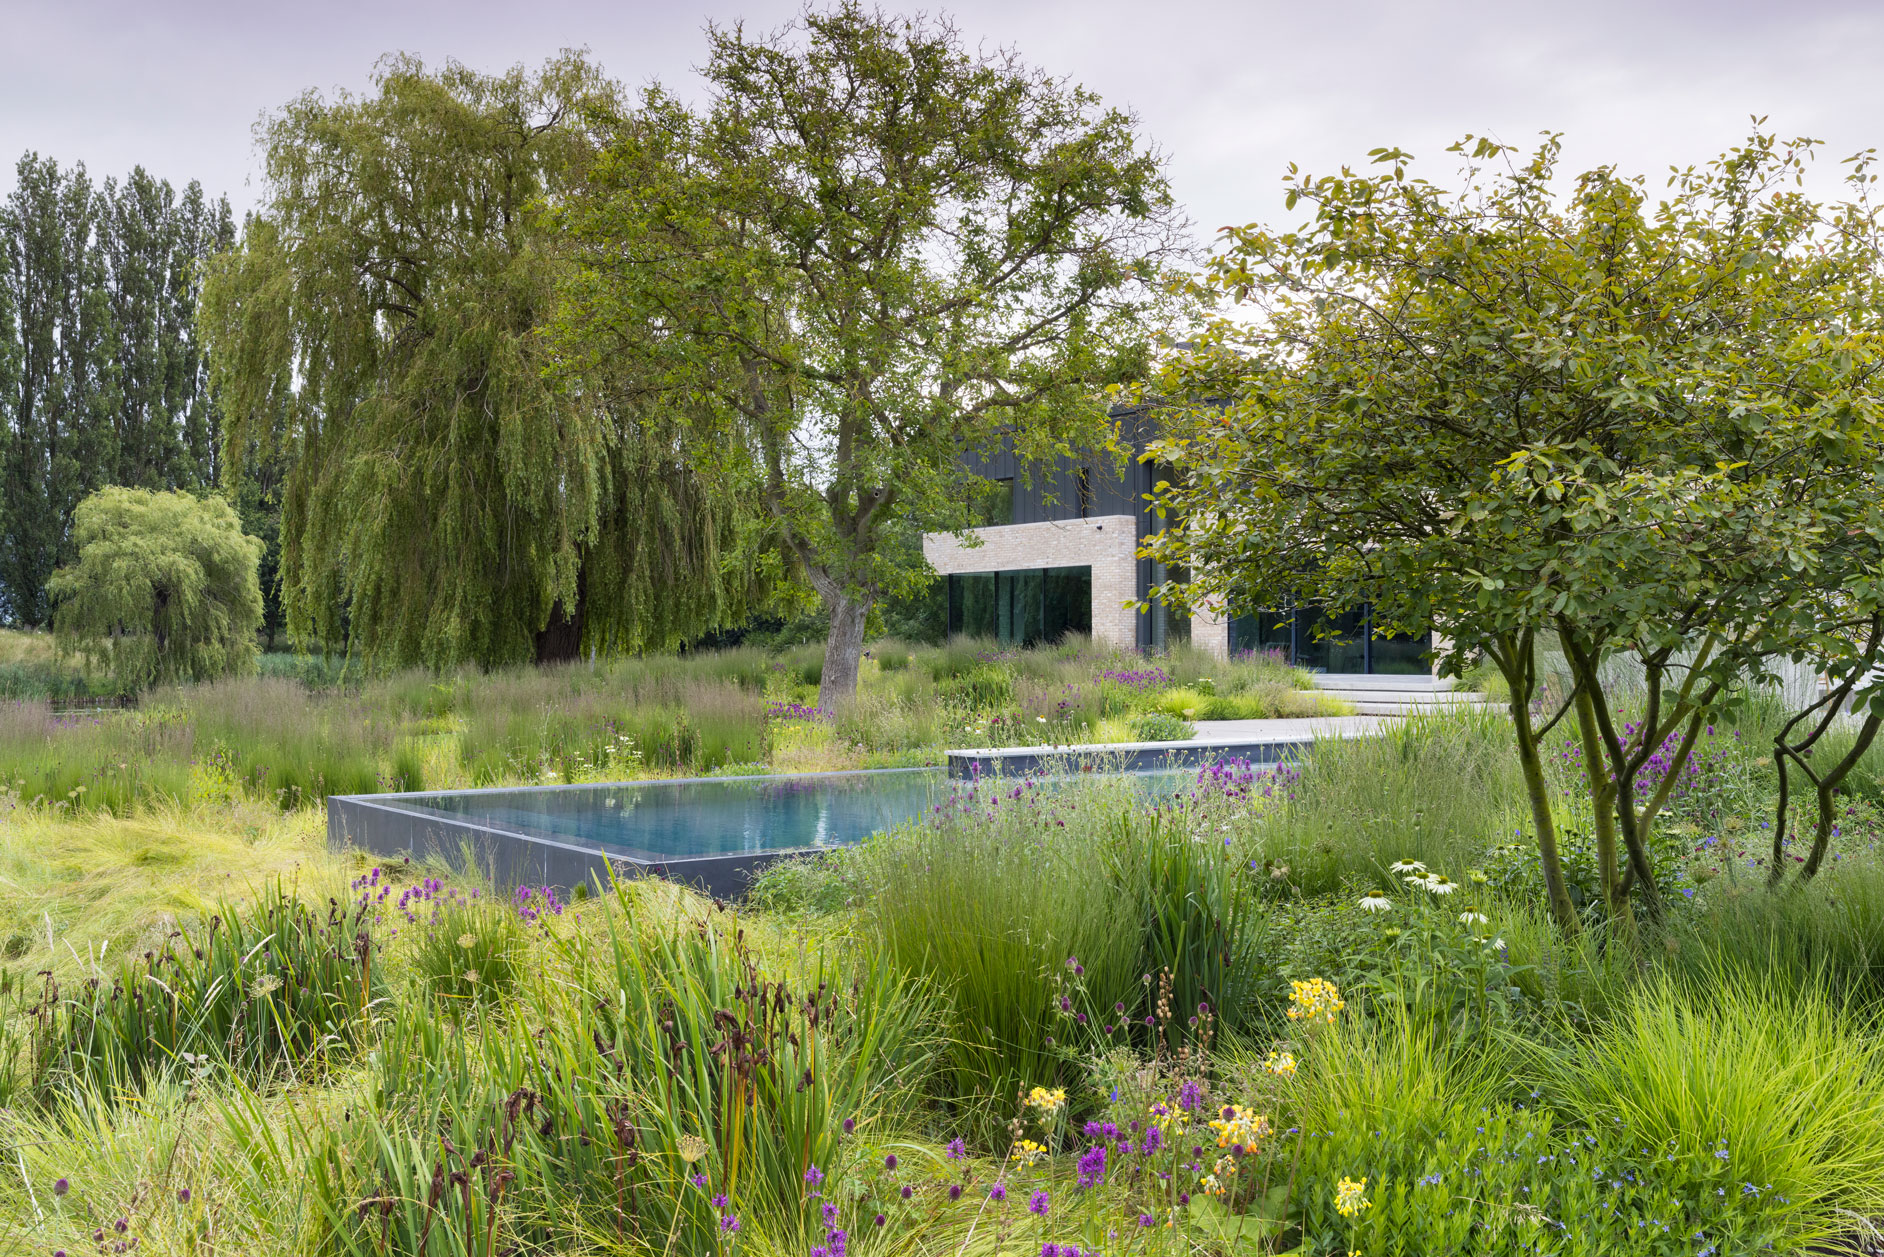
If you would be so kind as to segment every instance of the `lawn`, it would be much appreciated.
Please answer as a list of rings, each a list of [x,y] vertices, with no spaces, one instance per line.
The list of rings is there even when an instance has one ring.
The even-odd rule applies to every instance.
[[[0,1251],[302,1254],[777,1254],[1738,1253],[1811,1250],[1884,1214],[1884,887],[1877,764],[1866,764],[1845,800],[1836,860],[1809,888],[1766,892],[1759,832],[1771,799],[1770,714],[1755,705],[1709,734],[1674,796],[1661,867],[1670,919],[1627,942],[1591,925],[1568,940],[1545,917],[1508,735],[1492,712],[1421,718],[1374,737],[1323,744],[1303,770],[1205,769],[1173,799],[1111,779],[966,783],[941,811],[839,854],[772,867],[742,906],[716,905],[660,882],[506,895],[450,871],[327,853],[318,810],[193,763],[187,799],[150,792],[122,808],[15,799],[0,838],[0,905],[7,1006]],[[405,746],[426,782],[561,779],[625,766],[557,732],[635,713],[666,692],[705,746],[711,706],[685,687],[802,707],[809,681],[795,662],[736,653],[679,667],[601,670],[629,705],[574,673],[381,682],[305,695],[291,720],[382,732],[373,771],[390,777]],[[872,741],[840,732],[847,717],[762,717],[764,763],[795,767],[880,762],[900,754],[882,711],[1013,712],[1113,665],[1080,652],[1020,654],[937,675],[941,652],[880,653],[866,683]],[[1236,678],[1173,659],[1143,705],[1205,678],[1230,693]],[[1552,762],[1567,834],[1586,831],[1569,747]],[[189,746],[211,745],[235,701],[197,693]],[[1568,860],[1583,900],[1595,903],[1589,854],[1573,836]],[[953,707],[952,679],[1012,688]]]

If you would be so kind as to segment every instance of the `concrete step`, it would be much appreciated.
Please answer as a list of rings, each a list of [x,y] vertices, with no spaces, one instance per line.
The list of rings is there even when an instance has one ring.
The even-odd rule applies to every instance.
[[[1475,692],[1348,690],[1297,691],[1307,697],[1324,694],[1351,705],[1358,715],[1404,715],[1473,709],[1485,705],[1485,696]]]
[[[1457,682],[1452,678],[1439,678],[1426,674],[1383,674],[1314,673],[1311,679],[1315,688],[1335,691],[1358,690],[1386,690],[1419,693],[1453,691]]]

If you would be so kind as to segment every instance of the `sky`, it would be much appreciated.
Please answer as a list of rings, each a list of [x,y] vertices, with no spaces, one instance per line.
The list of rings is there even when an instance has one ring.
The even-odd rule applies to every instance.
[[[1528,145],[1545,129],[1565,132],[1566,162],[1574,170],[1609,162],[1659,184],[1669,165],[1699,163],[1745,137],[1754,113],[1783,135],[1820,138],[1828,192],[1841,158],[1884,141],[1884,0],[1607,0],[1491,3],[1144,0],[963,0],[946,8],[969,41],[1014,47],[1039,68],[1072,78],[1140,116],[1145,133],[1168,155],[1174,188],[1204,242],[1223,224],[1284,221],[1280,178],[1291,160],[1313,174],[1364,162],[1369,148],[1394,145],[1420,155],[1415,170],[1442,184],[1455,167],[1444,147],[1468,132]],[[0,0],[0,191],[12,187],[11,162],[27,149],[110,176],[138,165],[179,185],[194,177],[243,212],[263,196],[253,130],[259,117],[306,90],[365,89],[375,59],[394,49],[489,70],[539,62],[563,48],[586,48],[611,76],[635,86],[655,80],[697,99],[706,21],[771,30],[800,9],[796,0],[654,3],[642,0],[314,0],[304,3],[207,0]]]

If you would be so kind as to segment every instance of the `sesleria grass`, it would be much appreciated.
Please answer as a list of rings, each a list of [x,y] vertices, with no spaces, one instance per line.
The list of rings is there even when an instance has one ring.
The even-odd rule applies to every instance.
[[[1646,1158],[1680,1164],[1709,1191],[1759,1198],[1769,1221],[1781,1225],[1794,1245],[1836,1230],[1842,1210],[1873,1217],[1884,1205],[1884,1071],[1875,1014],[1860,1013],[1815,982],[1800,986],[1787,973],[1725,966],[1712,972],[1703,986],[1659,976],[1643,982],[1621,1003],[1612,1019],[1574,1052],[1534,1053],[1540,1085],[1557,1114],[1597,1130],[1613,1129]]]

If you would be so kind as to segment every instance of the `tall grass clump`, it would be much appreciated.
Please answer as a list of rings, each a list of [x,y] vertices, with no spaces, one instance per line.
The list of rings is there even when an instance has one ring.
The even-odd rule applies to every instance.
[[[312,695],[303,685],[281,678],[253,678],[218,682],[156,693],[146,701],[153,709],[172,708],[193,727],[198,754],[214,757],[254,796],[276,803],[285,810],[310,805],[328,795],[371,793],[382,789],[381,764],[392,752],[396,726],[375,714],[355,695]],[[419,782],[400,782],[404,788],[417,788]]]
[[[157,946],[64,988],[48,975],[39,1003],[31,1009],[30,1067],[33,1090],[41,1095],[66,1084],[136,1089],[177,1068],[190,1069],[200,1058],[253,1080],[291,1074],[351,1043],[383,988],[363,910],[352,914],[333,903],[324,915],[279,887],[272,894],[245,906],[226,906],[191,934],[176,929]]]
[[[869,930],[887,957],[904,970],[924,977],[948,1000],[949,1028],[942,1093],[989,1147],[994,1145],[1020,1091],[1065,1076],[1065,1063],[1050,1043],[1058,973],[1077,966],[1098,1007],[1139,997],[1141,904],[1119,892],[1105,850],[1091,838],[1097,820],[1135,805],[1130,783],[1089,781],[1061,788],[991,779],[960,788],[928,816],[872,841],[858,852],[853,866]]]
[[[0,703],[0,787],[22,803],[68,813],[125,813],[150,802],[186,803],[190,797],[190,758],[194,745],[193,731],[177,712],[158,710],[55,715],[40,703]]]
[[[1761,1198],[1765,1215],[1797,1243],[1838,1229],[1842,1211],[1873,1217],[1884,1208],[1884,1072],[1875,1014],[1859,1013],[1815,983],[1799,987],[1784,973],[1722,968],[1701,988],[1663,975],[1643,982],[1592,1037],[1572,1052],[1535,1054],[1541,1085],[1557,1113],[1597,1130],[1614,1129],[1648,1157],[1678,1168],[1708,1194],[1718,1191]]]
[[[1348,880],[1386,883],[1390,864],[1408,858],[1439,869],[1461,869],[1479,863],[1515,817],[1529,814],[1505,716],[1494,711],[1413,715],[1369,737],[1318,739],[1294,797],[1268,814],[1263,833],[1264,854],[1289,866],[1297,884],[1310,894],[1332,891]]]
[[[1884,1005],[1884,867],[1874,855],[1859,852],[1834,861],[1810,883],[1790,882],[1775,892],[1751,885],[1711,886],[1695,911],[1677,918],[1674,937],[1678,947],[1670,964],[1702,981],[1720,972],[1762,972],[1797,985],[1818,985],[1864,1004]]]

